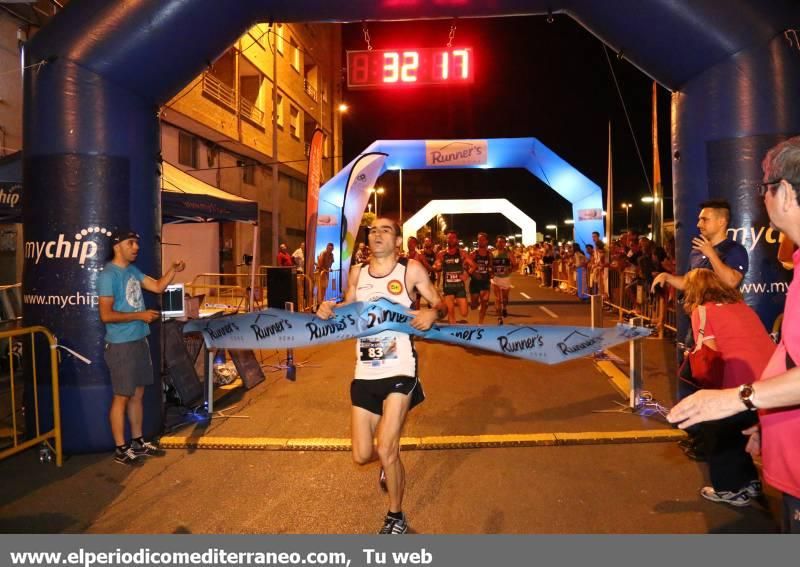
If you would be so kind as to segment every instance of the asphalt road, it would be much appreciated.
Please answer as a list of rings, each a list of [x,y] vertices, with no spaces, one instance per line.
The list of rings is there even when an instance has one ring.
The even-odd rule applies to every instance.
[[[114,463],[110,455],[70,456],[62,469],[39,463],[35,450],[0,462],[0,533],[373,533],[379,528],[388,503],[377,485],[378,465],[356,466],[347,451],[211,449],[172,449],[135,471]],[[777,504],[774,494],[752,508],[736,509],[702,500],[697,491],[706,483],[705,465],[688,460],[674,442],[616,443],[589,440],[584,444],[403,451],[408,478],[404,507],[414,533],[644,533],[775,532],[773,513]],[[420,369],[428,400],[410,414],[403,437],[517,435],[553,432],[611,434],[628,431],[670,430],[663,420],[614,411],[624,400],[590,358],[552,367],[423,341],[419,343]],[[338,439],[350,437],[348,388],[354,358],[352,342],[299,351],[296,359],[307,362],[294,382],[285,381],[281,369],[270,371],[265,382],[250,391],[235,390],[217,405],[234,418],[215,418],[210,424],[194,423],[177,429],[173,435],[207,439],[300,438]],[[571,296],[539,288],[532,278],[515,278],[508,323],[589,325],[589,308]],[[664,406],[672,404],[674,365],[670,340],[646,339],[645,385]],[[265,364],[277,365],[285,354],[277,351],[261,353]],[[628,349],[621,345],[613,353],[624,359]]]

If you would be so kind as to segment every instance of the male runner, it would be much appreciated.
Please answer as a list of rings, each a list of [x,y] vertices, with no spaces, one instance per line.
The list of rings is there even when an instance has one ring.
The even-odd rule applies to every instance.
[[[501,235],[496,238],[496,248],[492,253],[492,267],[493,277],[491,281],[495,294],[495,304],[499,323],[503,324],[503,318],[507,316],[507,308],[509,293],[511,285],[510,280],[510,275],[514,269],[516,264],[512,255],[506,247],[506,238]]]
[[[416,260],[422,264],[426,272],[430,273],[433,269],[426,258],[426,255],[418,249],[418,239],[411,235],[407,240],[407,247],[408,251],[405,255],[406,258]],[[414,299],[412,305],[414,309],[419,309],[420,305],[420,296],[417,294]]]
[[[431,238],[426,237],[423,242],[422,253],[427,263],[429,275],[432,282],[435,286],[437,282],[437,273],[433,267],[436,261],[437,254],[435,251]]]
[[[364,465],[376,459],[374,440],[377,432],[377,456],[381,464],[381,485],[385,484],[389,497],[389,509],[379,534],[402,534],[408,531],[407,520],[401,509],[405,485],[405,470],[400,459],[400,435],[408,411],[425,399],[418,377],[417,357],[412,338],[406,334],[393,331],[385,331],[378,334],[362,338],[357,341],[355,378],[351,384],[352,411],[351,416],[353,457],[356,463]],[[419,330],[428,330],[437,319],[441,300],[422,265],[415,260],[399,259],[396,251],[402,241],[400,229],[396,222],[386,218],[376,218],[369,232],[369,245],[372,253],[368,264],[352,266],[348,281],[348,287],[343,305],[357,301],[374,301],[383,297],[410,308],[412,293],[419,292],[435,309],[408,311],[414,318],[409,324]],[[318,318],[327,319],[333,315],[336,304],[330,300],[321,304],[317,312]]]
[[[471,278],[469,283],[471,306],[473,310],[480,306],[479,313],[479,324],[483,324],[488,306],[490,291],[490,285],[492,261],[492,255],[488,248],[488,235],[481,231],[477,236],[478,247],[472,254],[472,259],[476,267],[470,274]]]
[[[476,266],[468,254],[462,250],[459,244],[458,235],[455,231],[448,231],[447,236],[447,248],[439,252],[434,266],[435,270],[443,272],[443,290],[444,300],[448,310],[448,320],[450,324],[455,324],[455,309],[457,304],[461,316],[466,318],[468,313],[465,284],[468,275],[467,270],[473,270]]]

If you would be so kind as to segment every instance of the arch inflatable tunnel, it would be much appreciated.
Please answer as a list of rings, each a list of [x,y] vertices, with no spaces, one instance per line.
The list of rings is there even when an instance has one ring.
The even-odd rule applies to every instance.
[[[477,0],[460,3],[297,0],[286,2],[275,0],[143,0],[135,3],[112,0],[73,0],[25,46],[23,179],[26,190],[23,215],[25,242],[23,292],[27,297],[56,295],[85,298],[67,305],[26,303],[23,324],[47,326],[64,344],[96,362],[89,367],[65,354],[60,367],[64,449],[69,453],[109,450],[113,445],[106,416],[112,393],[103,359],[103,331],[95,302],[97,273],[110,249],[102,231],[120,224],[132,224],[142,236],[138,266],[146,273],[158,275],[160,250],[157,170],[159,158],[158,109],[257,21],[298,22],[336,22],[560,13],[569,15],[643,71],[673,91],[672,144],[678,263],[680,272],[686,268],[699,202],[710,197],[730,199],[733,207],[733,227],[748,248],[752,262],[745,284],[785,281],[786,276],[773,260],[776,236],[769,233],[763,207],[749,186],[760,179],[759,161],[766,147],[800,131],[800,106],[794,103],[800,88],[800,51],[783,30],[800,19],[800,6],[793,0],[616,0]],[[766,323],[783,307],[783,293],[745,293]],[[153,434],[161,428],[160,387],[146,389],[145,434]],[[158,325],[150,338],[153,361],[160,361]],[[48,248],[53,254],[35,253]]]
[[[348,272],[361,219],[369,198],[369,191],[385,170],[474,168],[483,169],[506,168],[525,168],[571,203],[575,222],[575,239],[583,245],[592,242],[591,234],[594,230],[604,235],[602,189],[535,138],[506,138],[478,140],[386,140],[376,141],[321,187],[315,257],[321,253],[329,242],[334,243],[335,269],[341,268],[339,290],[346,289]]]

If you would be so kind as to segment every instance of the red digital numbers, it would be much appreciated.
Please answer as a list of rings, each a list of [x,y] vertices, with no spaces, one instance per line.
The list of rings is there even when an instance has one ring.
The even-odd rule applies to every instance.
[[[348,88],[372,88],[384,86],[413,86],[435,84],[471,84],[474,80],[474,68],[471,48],[422,48],[418,49],[355,51],[347,51],[347,66]]]

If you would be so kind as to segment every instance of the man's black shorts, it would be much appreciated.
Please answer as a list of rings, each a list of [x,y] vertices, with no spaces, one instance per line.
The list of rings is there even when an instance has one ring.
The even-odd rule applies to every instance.
[[[478,294],[483,291],[490,291],[490,282],[489,278],[483,279],[472,277],[469,283],[469,290],[471,295]]]
[[[459,282],[461,283],[449,284],[445,283],[443,286],[443,295],[448,296],[448,295],[453,296],[457,298],[466,298],[466,292],[465,287],[463,282]]]
[[[406,376],[396,376],[382,379],[356,379],[351,382],[350,392],[352,405],[366,410],[377,415],[383,415],[383,402],[391,393],[398,393],[411,396],[411,402],[410,409],[421,403],[425,398],[421,383],[416,377]]]

